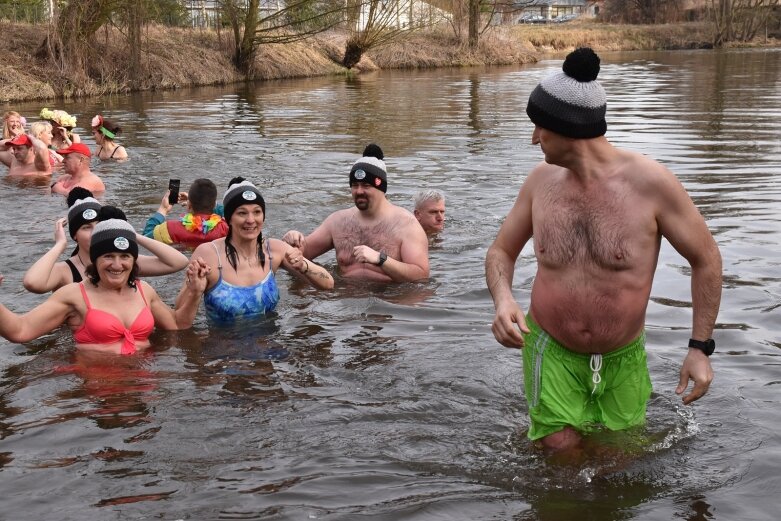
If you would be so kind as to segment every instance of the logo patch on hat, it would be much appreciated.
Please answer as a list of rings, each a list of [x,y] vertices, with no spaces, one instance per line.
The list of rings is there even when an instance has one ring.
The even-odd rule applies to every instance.
[[[92,220],[96,218],[97,216],[97,212],[93,209],[90,208],[83,211],[82,216],[83,220]]]
[[[257,199],[257,195],[254,191],[247,190],[242,193],[242,198],[247,201],[253,201]]]
[[[121,236],[114,239],[113,243],[116,248],[122,251],[126,250],[129,248],[130,244],[128,240],[124,237],[121,237]]]
[[[374,184],[377,188],[378,187],[381,185],[382,181],[379,177],[375,177],[374,180]]]
[[[354,172],[354,176],[356,180],[363,180],[366,176],[366,172],[363,170],[359,169]]]

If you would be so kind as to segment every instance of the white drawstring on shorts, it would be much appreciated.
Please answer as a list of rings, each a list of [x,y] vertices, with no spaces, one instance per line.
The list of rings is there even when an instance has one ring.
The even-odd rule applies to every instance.
[[[592,371],[592,381],[594,385],[592,392],[592,396],[595,393],[601,380],[600,372],[602,365],[602,354],[592,354],[590,360],[590,368]]]

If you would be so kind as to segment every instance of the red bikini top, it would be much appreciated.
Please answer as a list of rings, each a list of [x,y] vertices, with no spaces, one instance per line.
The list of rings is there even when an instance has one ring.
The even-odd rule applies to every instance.
[[[135,285],[144,302],[145,306],[139,313],[129,329],[113,314],[99,309],[92,309],[83,282],[79,284],[87,309],[83,324],[73,335],[76,342],[80,344],[111,344],[123,340],[120,354],[132,354],[136,352],[136,341],[146,341],[154,329],[154,318],[143,293],[141,282],[136,280]]]

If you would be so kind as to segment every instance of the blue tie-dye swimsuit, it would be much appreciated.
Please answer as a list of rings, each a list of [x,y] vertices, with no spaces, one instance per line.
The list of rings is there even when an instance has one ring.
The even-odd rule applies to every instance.
[[[219,276],[218,283],[204,294],[204,303],[208,319],[224,323],[234,321],[239,318],[250,318],[264,315],[274,310],[280,299],[279,291],[273,271],[273,263],[270,248],[267,241],[268,261],[272,263],[269,272],[263,280],[252,286],[238,286],[225,282],[222,277],[222,267],[220,254],[216,245],[212,243],[217,253]]]

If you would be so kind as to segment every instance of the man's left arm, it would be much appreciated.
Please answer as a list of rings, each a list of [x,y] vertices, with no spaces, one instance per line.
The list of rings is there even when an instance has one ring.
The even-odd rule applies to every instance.
[[[384,253],[365,245],[356,246],[352,252],[357,262],[365,262],[376,265],[395,282],[410,282],[429,278],[428,241],[427,237],[418,221],[413,219],[414,224],[407,226],[404,230],[405,235],[400,247],[399,259],[392,258]]]
[[[400,259],[387,258],[380,268],[386,274],[395,282],[410,282],[429,278],[428,239],[423,229],[417,220],[413,218],[406,231],[406,235],[403,240],[400,249]]]
[[[678,180],[667,170],[660,195],[663,201],[657,217],[661,233],[670,243],[691,265],[691,288],[693,317],[692,338],[701,341],[707,340],[711,338],[719,310],[722,287],[722,261],[718,247],[702,216]],[[713,378],[713,373],[709,358],[703,351],[690,347],[681,369],[679,384],[676,389],[677,395],[685,392],[689,379],[694,381],[694,388],[682,397],[684,404],[688,404],[702,397],[707,391]]]

